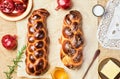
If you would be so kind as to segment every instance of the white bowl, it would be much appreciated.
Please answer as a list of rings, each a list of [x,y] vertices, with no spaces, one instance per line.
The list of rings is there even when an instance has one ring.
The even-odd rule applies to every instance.
[[[20,15],[15,17],[8,16],[3,13],[0,11],[0,17],[1,17],[6,20],[11,21],[16,21],[20,20],[24,18],[28,15],[32,8],[33,4],[33,0],[28,0],[28,5],[26,11]]]
[[[103,15],[105,11],[104,7],[102,5],[98,4],[97,4],[93,7],[92,11],[95,16],[99,17]]]

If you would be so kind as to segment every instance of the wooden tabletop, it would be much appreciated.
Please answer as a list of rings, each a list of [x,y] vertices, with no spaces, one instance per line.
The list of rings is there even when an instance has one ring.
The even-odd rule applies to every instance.
[[[11,63],[12,59],[16,57],[17,50],[10,51],[5,49],[5,47],[4,49],[2,45],[0,41],[0,59],[1,59],[0,66],[0,79],[5,79],[5,75],[6,74],[2,73],[8,69],[7,66],[9,64],[13,64]],[[6,34],[13,34],[11,35],[17,34],[16,22],[15,24],[15,22],[11,22],[4,20],[1,18],[0,19],[0,39],[1,41],[2,36]],[[117,59],[120,60],[120,50],[112,50],[101,47],[100,43],[99,45],[99,49],[101,50],[101,53],[99,57],[99,62],[108,57],[112,57]],[[104,6],[105,6],[108,0],[97,0],[99,1],[96,0],[98,3]],[[14,77],[13,79],[16,79],[16,74],[15,72]],[[98,25],[99,23],[99,22],[101,18],[98,18]]]

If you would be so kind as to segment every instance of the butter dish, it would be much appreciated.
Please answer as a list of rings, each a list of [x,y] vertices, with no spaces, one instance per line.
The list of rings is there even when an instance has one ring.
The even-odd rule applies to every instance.
[[[117,59],[113,58],[107,58],[103,60],[102,60],[99,65],[98,70],[99,76],[100,74],[101,79],[119,79],[120,77],[120,63]]]

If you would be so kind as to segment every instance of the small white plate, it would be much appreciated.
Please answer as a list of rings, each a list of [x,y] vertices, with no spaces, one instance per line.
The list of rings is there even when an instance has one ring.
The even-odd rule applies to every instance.
[[[8,16],[3,13],[0,11],[0,17],[1,17],[6,20],[11,21],[16,21],[20,20],[24,18],[28,15],[32,8],[33,2],[33,0],[28,0],[28,4],[27,8],[25,12],[19,16],[14,17]]]

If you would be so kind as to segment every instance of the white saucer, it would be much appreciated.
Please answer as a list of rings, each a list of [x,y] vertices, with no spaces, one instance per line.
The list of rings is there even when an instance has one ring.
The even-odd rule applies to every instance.
[[[19,16],[15,17],[8,16],[3,13],[0,11],[0,17],[1,17],[6,20],[11,21],[17,21],[22,19],[28,15],[32,8],[33,2],[33,0],[28,0],[28,4],[27,8],[25,12]]]

